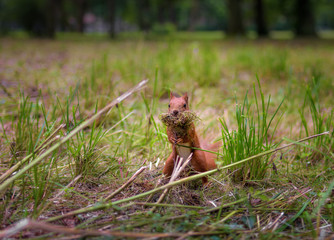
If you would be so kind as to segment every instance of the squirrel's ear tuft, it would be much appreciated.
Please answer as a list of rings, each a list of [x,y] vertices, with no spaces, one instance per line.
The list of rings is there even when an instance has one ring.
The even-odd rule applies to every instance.
[[[186,92],[183,97],[184,98],[187,103],[188,101],[188,96],[187,92]]]
[[[174,96],[171,90],[170,92],[170,99],[174,98]]]

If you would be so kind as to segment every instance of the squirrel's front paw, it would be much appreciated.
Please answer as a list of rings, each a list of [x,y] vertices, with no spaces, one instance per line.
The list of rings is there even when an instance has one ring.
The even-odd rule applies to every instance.
[[[172,137],[171,136],[170,140],[172,143],[177,144],[181,142],[182,140],[183,139]]]
[[[176,138],[172,137],[170,137],[169,140],[171,143],[175,143],[176,142]]]
[[[172,138],[172,142],[175,144],[178,144],[182,142],[182,139],[180,138]]]

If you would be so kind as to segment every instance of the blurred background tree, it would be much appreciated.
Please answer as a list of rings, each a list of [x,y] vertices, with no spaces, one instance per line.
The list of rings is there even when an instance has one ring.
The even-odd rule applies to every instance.
[[[255,22],[257,35],[260,37],[263,37],[268,35],[268,31],[266,17],[266,12],[264,6],[264,0],[254,0],[254,12],[255,16],[254,21]]]
[[[242,0],[227,0],[228,18],[228,22],[227,33],[230,35],[244,35],[245,33],[244,21],[243,17],[242,4]]]
[[[315,12],[315,4],[316,3],[311,0],[296,0],[295,3],[294,10],[295,16],[294,29],[297,36],[315,36],[316,34],[314,10]]]
[[[334,0],[212,0],[101,0],[0,0],[0,30],[3,35],[13,32],[22,31],[26,32],[32,36],[54,38],[58,32],[70,32],[89,33],[93,32],[108,33],[111,38],[115,38],[119,32],[140,31],[146,33],[168,34],[174,31],[223,31],[232,36],[237,35],[242,36],[251,31],[259,37],[267,37],[271,31],[291,31],[297,36],[306,37],[315,37],[319,31],[334,29]]]

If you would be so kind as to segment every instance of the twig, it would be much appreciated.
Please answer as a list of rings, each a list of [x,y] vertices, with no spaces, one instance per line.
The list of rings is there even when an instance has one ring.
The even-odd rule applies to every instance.
[[[36,221],[29,219],[23,219],[13,226],[6,229],[0,232],[0,238],[7,238],[22,231],[27,229],[36,230],[41,230],[53,233],[71,235],[78,235],[82,237],[89,236],[110,236],[126,238],[154,238],[154,239],[158,238],[179,237],[184,235],[184,233],[147,233],[129,232],[109,231],[91,230],[71,228],[65,227],[58,225],[41,222]],[[206,232],[194,232],[188,233],[189,236],[193,236],[216,235],[222,234],[224,232],[216,232],[208,231]]]
[[[125,183],[119,188],[114,192],[107,196],[104,200],[106,201],[112,198],[119,193],[125,188],[133,182],[146,168],[147,167],[141,167],[140,169],[136,171],[134,175]]]
[[[94,122],[100,115],[104,114],[117,104],[118,104],[125,99],[131,95],[135,92],[140,90],[145,86],[148,81],[149,80],[143,80],[136,86],[123,94],[114,100],[109,104],[90,118],[86,120],[74,129],[66,136],[61,140],[39,156],[31,162],[15,175],[8,179],[0,185],[0,194],[2,194],[7,188],[10,184],[23,175],[29,170],[40,162],[47,156],[66,142],[72,137],[87,126]]]
[[[191,234],[195,233],[192,231],[190,231],[184,234],[175,240],[182,240],[186,239],[191,236]]]
[[[154,237],[158,238],[165,237],[177,237],[181,235],[180,233],[156,233],[158,234],[150,233],[146,233],[124,232],[102,231],[94,230],[87,230],[71,228],[61,226],[32,220],[28,219],[23,219],[13,226],[2,231],[0,231],[0,238],[7,238],[26,229],[34,229],[43,230],[49,232],[61,234],[65,234],[85,236],[112,236],[128,238],[135,238]]]

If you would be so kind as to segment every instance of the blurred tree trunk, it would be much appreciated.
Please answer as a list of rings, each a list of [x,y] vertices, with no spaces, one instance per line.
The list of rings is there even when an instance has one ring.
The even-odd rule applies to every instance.
[[[66,31],[68,28],[68,18],[67,13],[64,6],[64,2],[63,0],[59,0],[59,23],[60,31]]]
[[[56,20],[57,12],[58,6],[57,8],[58,2],[57,0],[48,0],[45,5],[46,7],[45,11],[46,17],[46,26],[45,37],[49,38],[53,38],[55,37],[56,25]]]
[[[264,7],[263,0],[254,0],[254,4],[255,20],[257,33],[259,37],[263,37],[268,35],[268,31],[265,18],[265,12]]]
[[[141,1],[136,1],[137,4],[139,4],[138,9],[138,23],[140,30],[145,31],[146,33],[150,30],[152,26],[152,22],[151,15],[152,15],[150,7],[150,1],[148,0],[139,0]]]
[[[194,31],[198,20],[200,9],[200,4],[198,0],[193,0],[192,3],[191,9],[190,10],[189,21],[189,25],[188,30],[193,31]]]
[[[177,26],[177,13],[176,4],[176,0],[170,0],[166,1],[163,1],[161,5],[160,3],[160,8],[158,12],[158,19],[161,24],[166,23],[171,23]]]
[[[78,6],[77,19],[77,28],[78,32],[83,33],[84,31],[84,16],[87,6],[87,1],[85,0],[76,0],[77,8]]]
[[[296,0],[295,2],[295,6],[294,10],[296,18],[295,24],[294,28],[296,36],[316,36],[315,25],[314,8],[314,4],[312,0]]]
[[[174,0],[172,5],[170,5],[169,10],[169,21],[175,25],[176,26],[178,25],[177,16],[177,11],[175,5],[175,3]]]
[[[243,18],[242,9],[241,4],[242,6],[242,0],[227,0],[228,16],[228,20],[227,33],[230,35],[243,35],[245,34],[245,30],[243,22]]]
[[[118,0],[108,0],[109,18],[109,25],[110,23],[109,30],[109,35],[113,40],[116,36],[115,26],[116,20],[116,1]]]
[[[163,1],[162,3],[161,1],[159,5],[158,3],[158,8],[157,21],[161,24],[165,23],[166,21],[165,10],[166,12],[166,5],[168,5],[168,2]]]

